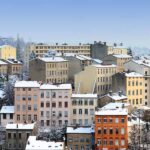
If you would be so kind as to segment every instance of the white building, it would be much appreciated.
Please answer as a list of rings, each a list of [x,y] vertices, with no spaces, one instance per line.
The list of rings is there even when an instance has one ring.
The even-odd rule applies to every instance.
[[[56,142],[50,141],[38,140],[37,141],[36,136],[29,136],[26,146],[26,149],[24,150],[64,150],[64,142]]]
[[[14,106],[4,106],[1,108],[0,115],[0,119],[1,117],[0,123],[2,127],[7,127],[5,126],[9,123],[14,123]]]
[[[64,125],[70,124],[70,115],[71,99],[72,89],[71,84],[66,84],[54,85],[48,84],[44,84],[40,86],[40,93],[41,91],[40,102],[41,102],[40,107],[39,114],[41,127],[45,129],[49,129],[53,127],[61,127]]]
[[[95,109],[97,106],[97,94],[72,94],[71,101],[72,101],[71,116],[72,114],[71,119],[71,124],[74,125],[78,124],[87,126],[92,125],[94,121],[94,117]]]

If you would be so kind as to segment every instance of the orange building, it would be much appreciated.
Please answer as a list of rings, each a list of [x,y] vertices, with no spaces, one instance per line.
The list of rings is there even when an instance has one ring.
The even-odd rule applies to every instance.
[[[97,111],[95,113],[95,150],[126,150],[128,147],[128,140],[127,123],[128,119],[127,117],[128,113],[126,108],[125,108],[123,103],[108,103],[110,104],[106,105]]]

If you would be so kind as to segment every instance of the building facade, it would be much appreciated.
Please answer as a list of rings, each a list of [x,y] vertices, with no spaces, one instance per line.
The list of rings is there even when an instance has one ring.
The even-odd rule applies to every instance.
[[[40,107],[40,103],[39,90],[40,84],[38,82],[34,81],[19,81],[15,83],[14,90],[15,96],[14,94],[15,100],[15,122],[18,123],[30,123],[35,121],[35,122],[39,120],[39,117],[38,112]]]
[[[71,125],[74,125],[79,124],[81,126],[89,126],[93,124],[94,124],[94,120],[95,120],[94,118],[95,110],[97,106],[97,94],[72,94],[71,100],[72,104],[71,111]]]
[[[7,75],[8,71],[8,64],[2,60],[0,60],[0,75]]]
[[[9,58],[13,58],[16,59],[16,48],[9,45],[4,45],[0,46],[0,59],[5,59],[5,60]]]
[[[111,90],[112,86],[112,74],[113,76],[116,72],[116,65],[106,65],[101,64],[97,65],[93,65],[85,67],[85,70],[75,75],[75,89],[76,93],[80,93],[84,94],[87,93],[95,93],[99,95],[97,96],[101,96],[106,94]]]
[[[71,116],[70,110],[71,106],[71,99],[72,89],[71,84],[64,84],[56,85],[44,84],[40,86],[40,104],[39,115],[40,125],[41,129],[47,129],[63,127],[64,126],[70,124]]]
[[[95,112],[95,142],[96,150],[103,149],[111,150],[112,149],[122,149],[127,150],[128,146],[128,135],[127,126],[128,116],[127,118],[128,113],[126,109],[124,108],[123,108],[123,104],[120,105],[122,105],[121,107],[117,107],[119,106],[115,104],[117,103],[112,103],[112,105],[108,104],[110,106],[107,106],[107,105]]]
[[[46,58],[38,58],[34,59],[29,62],[29,76],[31,80],[41,81],[47,83],[65,83],[68,81],[68,61],[64,59],[61,57],[48,57]]]

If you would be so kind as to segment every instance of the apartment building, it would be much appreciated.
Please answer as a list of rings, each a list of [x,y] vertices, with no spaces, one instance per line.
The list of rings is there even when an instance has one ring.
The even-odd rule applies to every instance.
[[[103,58],[103,63],[106,64],[104,63],[108,64],[106,63],[111,64],[115,64],[117,67],[117,72],[123,72],[125,70],[124,65],[124,64],[132,59],[132,56],[125,54],[115,54],[117,55],[112,54],[110,55],[108,55]]]
[[[9,123],[14,123],[14,106],[2,106],[1,110],[0,111],[0,126],[5,127],[7,127],[5,126]]]
[[[36,135],[37,133],[36,128],[36,124],[32,123],[33,124],[7,124],[6,129],[6,140],[4,146],[3,144],[3,149],[12,150],[25,150],[26,144],[27,141],[29,136],[32,135]]]
[[[85,70],[80,72],[79,73],[75,75],[75,89],[76,93],[83,93],[81,94],[90,93],[97,93],[99,97],[100,96],[107,94],[111,89],[112,87],[112,74],[113,76],[116,72],[116,65],[109,65],[100,64],[96,65],[92,65],[85,67]]]
[[[2,60],[0,60],[0,75],[7,75],[8,69],[8,64]]]
[[[71,113],[71,124],[74,125],[79,124],[81,126],[89,126],[93,124],[95,119],[94,118],[95,110],[97,106],[97,94],[72,94],[71,100],[72,104]]]
[[[134,72],[124,72],[120,73],[117,73],[117,74],[113,76],[112,80],[113,80],[112,82],[113,88],[112,88],[114,92],[121,90],[123,93],[123,94],[127,96],[127,102],[131,104],[131,106],[138,108],[142,106],[143,105],[147,105],[147,97],[145,97],[145,92],[149,92],[147,91],[146,91],[144,82],[145,80],[144,76],[141,74]]]
[[[33,43],[29,45],[27,51],[28,49],[30,55],[32,51],[33,52],[37,55],[35,56],[42,57],[43,57],[44,54],[48,52],[47,51],[51,49],[57,51],[59,53],[72,53],[81,55],[90,56],[90,45],[88,44],[71,45],[65,44],[61,44],[63,45],[56,43],[55,45],[51,45],[42,43],[38,43],[38,44]]]
[[[142,83],[143,87],[143,93],[144,91],[143,95],[145,100],[145,105],[146,105],[150,106],[150,92],[147,91],[150,91],[150,59],[148,58],[141,58],[137,60],[132,60],[126,63],[125,63],[124,67],[125,65],[125,71],[133,71],[138,73],[142,75],[143,75],[143,79]]]
[[[8,71],[7,69],[7,74],[10,75],[16,75],[20,78],[22,78],[23,66],[22,62],[19,61],[13,58],[9,58],[6,60],[2,60],[5,61],[7,63]]]
[[[127,126],[128,116],[127,118],[128,113],[126,108],[124,108],[124,104],[120,103],[111,103],[107,105],[95,112],[95,142],[96,148],[94,149],[110,149],[108,150],[115,149],[122,149],[126,150],[128,147],[128,135]]]
[[[40,86],[40,108],[38,109],[39,111],[39,117],[40,125],[41,129],[49,129],[59,127],[61,127],[65,125],[70,124],[71,116],[71,112],[70,114],[71,108],[71,99],[72,89],[71,84],[66,84],[54,85],[48,84],[44,84]]]
[[[13,58],[16,59],[16,48],[9,45],[4,45],[0,46],[0,59],[5,59],[5,60],[9,58]]]
[[[100,42],[102,41],[96,42],[95,40],[94,44],[91,44],[91,56],[92,58],[103,59],[105,56],[113,54],[115,55],[116,54],[126,54],[124,55],[128,54],[128,49],[124,47],[119,45],[120,46],[114,45],[116,46],[110,46],[106,44],[108,43],[104,42]]]
[[[47,83],[54,83],[54,84],[66,83],[68,80],[68,61],[64,59],[61,57],[46,57],[44,58],[38,58],[34,59],[29,62],[29,76],[31,80],[41,81]]]
[[[85,127],[79,126],[68,126],[66,131],[67,139],[67,146],[68,150],[89,150],[94,149],[94,128],[93,128],[89,126]]]
[[[25,123],[23,122],[29,123],[38,121],[39,119],[38,110],[39,112],[40,104],[39,90],[40,84],[36,81],[19,81],[17,82],[16,82],[14,87],[15,107],[15,122],[18,123]]]

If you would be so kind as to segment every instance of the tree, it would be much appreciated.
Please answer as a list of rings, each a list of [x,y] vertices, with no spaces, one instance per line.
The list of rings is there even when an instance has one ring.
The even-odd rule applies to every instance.
[[[4,88],[4,99],[6,99],[7,106],[8,105],[13,105],[14,103],[14,89],[13,85],[9,82],[7,82]]]

